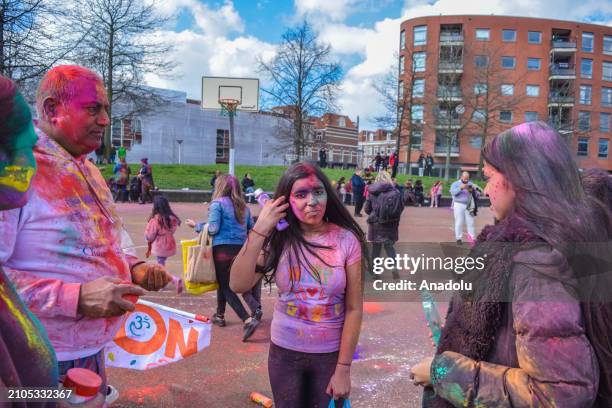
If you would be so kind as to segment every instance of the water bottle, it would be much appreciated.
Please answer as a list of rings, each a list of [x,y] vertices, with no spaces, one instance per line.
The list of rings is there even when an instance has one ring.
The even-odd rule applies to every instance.
[[[270,198],[261,188],[257,188],[259,189],[255,190],[254,195],[260,206],[263,207],[266,201],[270,200]],[[276,228],[278,232],[285,230],[289,225],[287,221],[283,218],[277,223]]]

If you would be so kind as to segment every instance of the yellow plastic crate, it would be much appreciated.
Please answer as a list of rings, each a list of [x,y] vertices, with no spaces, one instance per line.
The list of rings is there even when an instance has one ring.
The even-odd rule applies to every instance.
[[[185,286],[188,293],[197,295],[210,291],[218,289],[218,283],[207,284],[190,282],[185,279],[188,266],[188,248],[197,245],[197,239],[191,239],[189,240],[181,240],[180,242],[182,250],[183,270],[183,279]]]

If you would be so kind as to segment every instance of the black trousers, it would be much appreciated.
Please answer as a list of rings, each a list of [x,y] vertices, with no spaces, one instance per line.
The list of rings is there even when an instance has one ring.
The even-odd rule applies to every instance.
[[[355,215],[356,215],[360,214],[362,209],[365,202],[365,198],[362,192],[359,194],[354,194],[355,198],[355,212],[354,210]]]

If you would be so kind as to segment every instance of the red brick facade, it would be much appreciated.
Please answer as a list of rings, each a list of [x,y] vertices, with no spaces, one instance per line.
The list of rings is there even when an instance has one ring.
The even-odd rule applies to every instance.
[[[483,55],[489,56],[489,64],[495,65],[508,93],[511,85],[516,104],[497,113],[500,117],[486,133],[490,136],[528,120],[553,121],[562,134],[570,141],[572,150],[580,167],[584,168],[596,166],[612,171],[612,158],[606,149],[611,137],[610,126],[606,124],[612,114],[612,86],[612,27],[565,21],[501,16],[433,16],[406,20],[401,25],[402,46],[400,56],[404,61],[402,81],[411,81],[412,77],[425,79],[424,96],[415,98],[414,104],[423,104],[423,118],[417,127],[422,130],[422,149],[412,149],[411,162],[415,163],[421,151],[435,153],[437,165],[443,162],[446,150],[440,141],[446,139],[441,135],[436,149],[436,130],[441,134],[439,123],[441,105],[431,95],[440,95],[440,83],[446,74],[448,56],[459,63],[454,68],[453,74],[460,78],[456,85],[457,100],[453,102],[445,101],[444,115],[457,116],[457,125],[462,127],[458,135],[458,145],[453,147],[451,163],[453,167],[473,167],[479,163],[481,127],[465,118],[471,113],[465,102],[469,94],[475,92],[476,64],[484,62]],[[425,70],[413,73],[413,53],[425,52]],[[400,154],[401,161],[406,162],[406,148]],[[461,114],[462,109],[456,107],[461,104],[466,110]],[[589,46],[592,33],[592,51]],[[426,26],[426,39],[422,36]]]

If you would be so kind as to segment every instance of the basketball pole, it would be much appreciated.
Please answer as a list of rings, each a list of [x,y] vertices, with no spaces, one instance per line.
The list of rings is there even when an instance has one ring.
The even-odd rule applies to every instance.
[[[234,114],[235,110],[231,109],[229,112],[229,145],[230,143],[229,152],[229,174],[233,176],[235,175],[235,159],[234,136]]]

